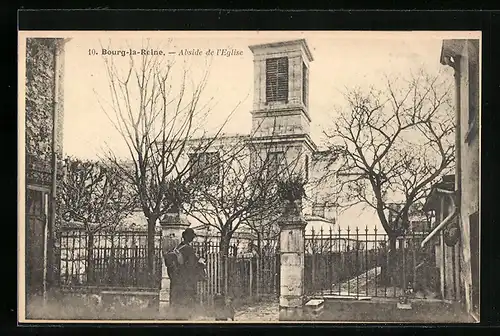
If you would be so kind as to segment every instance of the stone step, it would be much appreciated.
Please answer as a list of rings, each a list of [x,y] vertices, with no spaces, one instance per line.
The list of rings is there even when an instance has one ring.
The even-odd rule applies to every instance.
[[[321,316],[324,310],[324,300],[322,299],[310,299],[304,306],[305,313],[307,319],[316,319]]]
[[[370,300],[373,298],[370,296],[365,296],[359,295],[361,296],[344,294],[340,294],[322,295],[323,299],[326,300],[350,300],[365,301]]]
[[[411,310],[412,308],[411,302],[404,303],[399,302],[397,303],[397,307],[398,309],[407,310]]]

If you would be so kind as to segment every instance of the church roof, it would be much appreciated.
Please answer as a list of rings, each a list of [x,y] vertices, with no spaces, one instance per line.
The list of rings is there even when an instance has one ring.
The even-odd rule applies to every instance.
[[[302,46],[310,62],[314,60],[311,52],[305,39],[297,39],[295,40],[281,41],[262,44],[254,45],[249,46],[249,49],[253,52],[254,52],[259,49],[288,46],[292,45],[296,45],[298,44]]]

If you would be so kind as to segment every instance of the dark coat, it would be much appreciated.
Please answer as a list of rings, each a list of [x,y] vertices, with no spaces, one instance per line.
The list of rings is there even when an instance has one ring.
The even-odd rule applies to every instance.
[[[193,247],[189,244],[181,243],[183,247],[180,251],[182,255],[184,260],[184,264],[180,266],[179,271],[177,275],[177,280],[182,284],[184,288],[189,289],[196,289],[196,285],[198,280],[198,258]]]
[[[171,304],[174,306],[181,307],[189,311],[194,308],[196,300],[197,284],[200,277],[200,265],[194,249],[191,245],[183,242],[179,247],[183,247],[179,250],[182,254],[184,263],[179,268],[177,273],[171,275]]]

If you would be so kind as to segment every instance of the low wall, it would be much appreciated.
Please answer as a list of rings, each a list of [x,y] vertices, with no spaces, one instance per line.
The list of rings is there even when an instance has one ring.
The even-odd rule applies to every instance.
[[[27,305],[27,319],[74,320],[117,319],[157,319],[159,307],[159,291],[143,290],[130,290],[86,288],[70,289],[66,288],[50,294],[50,297],[45,303],[41,298],[34,300]]]
[[[457,304],[444,302],[437,300],[416,300],[412,301],[412,309],[408,310],[397,308],[397,300],[382,299],[374,298],[370,300],[331,299],[325,298],[325,304],[324,311],[321,317],[322,321],[351,322],[407,323],[470,323],[474,322],[469,315],[462,311],[461,307]]]
[[[159,291],[133,291],[111,290],[105,290],[100,293],[101,297],[101,303],[106,311],[122,311],[126,309],[136,309],[142,311],[153,308],[158,312],[159,306]]]

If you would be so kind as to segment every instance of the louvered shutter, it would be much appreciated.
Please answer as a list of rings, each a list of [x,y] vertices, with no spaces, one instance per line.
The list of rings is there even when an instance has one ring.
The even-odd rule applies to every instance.
[[[281,101],[288,101],[288,57],[282,57],[280,58],[274,58],[266,60],[266,102]]]

